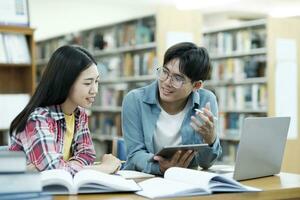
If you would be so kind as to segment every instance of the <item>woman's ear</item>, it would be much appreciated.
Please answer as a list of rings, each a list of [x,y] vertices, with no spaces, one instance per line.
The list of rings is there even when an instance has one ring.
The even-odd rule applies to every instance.
[[[201,88],[203,84],[203,81],[201,80],[199,81],[194,82],[193,86],[194,84],[193,89],[194,92]]]

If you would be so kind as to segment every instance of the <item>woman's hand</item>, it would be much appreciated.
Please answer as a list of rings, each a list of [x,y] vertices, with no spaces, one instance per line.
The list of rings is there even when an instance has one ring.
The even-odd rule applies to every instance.
[[[31,163],[26,166],[26,171],[31,172],[38,172],[38,171],[34,164]]]
[[[102,172],[109,174],[112,174],[116,172],[120,169],[121,165],[121,161],[117,158],[111,154],[104,154],[100,163],[101,164],[95,164],[91,166],[85,166],[85,168],[96,170]]]
[[[211,146],[214,142],[216,138],[215,125],[214,117],[210,109],[210,105],[209,101],[203,109],[203,113],[197,111],[196,114],[198,116],[204,121],[202,122],[194,116],[191,117],[191,124],[190,124],[195,131],[202,136],[203,139],[205,143],[207,143]]]
[[[189,150],[185,152],[178,151],[175,153],[171,159],[166,159],[160,156],[154,156],[154,158],[153,159],[159,162],[160,170],[163,174],[168,168],[176,166],[179,167],[187,168],[192,160],[195,154],[194,153],[192,150]]]

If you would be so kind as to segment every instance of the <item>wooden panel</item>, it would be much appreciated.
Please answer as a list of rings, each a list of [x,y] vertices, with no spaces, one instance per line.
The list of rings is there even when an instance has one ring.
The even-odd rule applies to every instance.
[[[0,68],[0,93],[31,93],[32,89],[31,71],[31,67],[25,67],[21,68],[17,67],[5,67]]]
[[[162,64],[163,60],[163,56],[167,48],[166,40],[167,40],[166,36],[168,32],[189,32],[193,34],[195,44],[200,44],[202,21],[202,16],[199,11],[188,11],[178,10],[174,7],[168,6],[163,6],[158,8],[157,15],[156,14],[157,25],[156,36],[157,42],[157,46],[158,64]]]
[[[36,70],[35,63],[35,44],[33,35],[34,29],[27,27],[5,26],[0,26],[0,33],[16,33],[26,35],[28,45],[31,58],[31,64],[20,64],[0,63],[0,93],[28,93],[33,94],[35,87],[35,68]]]
[[[300,75],[300,64],[299,60],[300,56],[300,18],[288,18],[286,19],[269,19],[267,27],[268,31],[267,33],[268,37],[268,83],[269,91],[268,89],[269,101],[268,100],[269,108],[269,115],[274,116],[276,112],[275,109],[276,102],[275,95],[275,80],[276,52],[276,39],[281,38],[288,38],[296,40],[297,44],[297,48],[298,68],[298,78]],[[284,171],[291,172],[300,173],[300,137],[299,133],[300,115],[299,117],[300,109],[300,104],[298,103],[298,138],[294,140],[288,140],[286,147],[285,152],[282,169]],[[298,91],[300,87],[299,77],[298,80]],[[299,98],[300,92],[298,92],[298,101],[299,103]],[[282,91],[282,95],[284,95],[284,91]],[[269,142],[272,142],[271,138]]]
[[[34,29],[28,27],[24,27],[10,26],[0,26],[0,32],[5,33],[18,33],[28,35],[33,35],[33,33]]]

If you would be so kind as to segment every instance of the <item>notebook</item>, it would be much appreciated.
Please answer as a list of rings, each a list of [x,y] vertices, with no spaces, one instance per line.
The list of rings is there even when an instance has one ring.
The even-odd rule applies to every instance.
[[[243,180],[250,179],[278,174],[280,172],[289,127],[290,121],[290,117],[252,117],[245,119],[242,128],[240,141],[238,149],[237,154],[235,165],[233,173],[228,173],[224,175],[226,176],[232,177],[236,180]]]

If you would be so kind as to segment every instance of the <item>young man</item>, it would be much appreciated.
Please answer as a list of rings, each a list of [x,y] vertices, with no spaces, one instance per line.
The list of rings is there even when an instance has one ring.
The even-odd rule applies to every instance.
[[[167,50],[164,56],[163,66],[157,69],[157,81],[145,87],[133,90],[127,94],[123,102],[122,121],[122,127],[125,141],[127,148],[127,162],[124,169],[131,169],[159,175],[163,174],[167,169],[174,166],[185,167],[193,167],[200,166],[204,168],[209,168],[216,160],[222,151],[216,131],[216,123],[214,118],[218,113],[216,98],[213,93],[202,88],[203,81],[207,79],[211,69],[209,56],[205,48],[199,47],[192,43],[185,42],[174,45]],[[208,143],[209,145],[206,149],[198,153],[190,151],[184,152],[179,151],[169,160],[159,156],[154,157],[154,162],[148,161],[164,146],[184,144],[199,144],[202,143]],[[195,111],[195,108],[202,109],[203,113]]]

